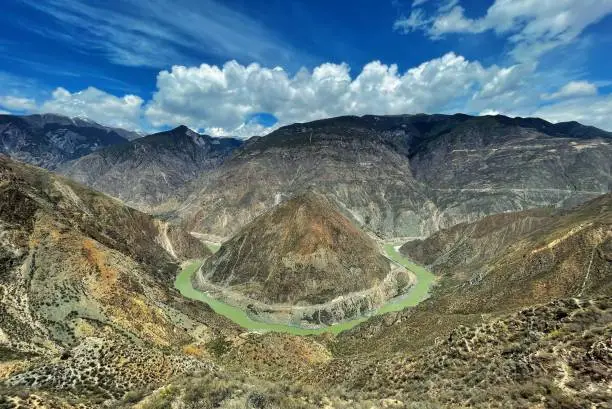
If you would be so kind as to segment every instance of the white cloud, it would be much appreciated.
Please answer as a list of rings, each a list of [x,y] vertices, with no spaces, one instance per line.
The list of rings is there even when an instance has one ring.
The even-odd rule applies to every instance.
[[[121,2],[94,2],[83,0],[23,0],[26,4],[54,20],[57,24],[42,26],[36,21],[23,22],[23,26],[40,35],[60,41],[81,49],[87,53],[98,52],[103,54],[113,63],[130,66],[167,67],[179,61],[196,61],[195,56],[214,55],[224,58],[233,58],[289,64],[298,59],[302,62],[310,57],[297,51],[255,19],[228,6],[221,0],[178,0],[170,2],[159,0],[125,0]]]
[[[36,109],[36,102],[30,98],[20,97],[9,95],[0,96],[0,107],[1,107],[9,111],[26,112],[32,111]]]
[[[500,111],[490,109],[486,109],[486,110],[480,112],[479,115],[482,116],[493,116],[500,115]]]
[[[551,94],[543,94],[542,99],[546,100],[550,100],[580,97],[597,95],[598,89],[596,85],[587,81],[571,81],[565,85],[556,92]]]
[[[143,99],[135,95],[126,95],[122,97],[118,97],[92,87],[76,92],[72,93],[63,88],[59,87],[52,94],[52,98],[46,101],[40,108],[40,112],[54,113],[74,117],[87,117],[105,125],[135,130],[141,129],[141,120]]]
[[[412,7],[417,7],[425,3],[430,0],[414,0],[412,4]]]
[[[204,64],[198,67],[175,66],[169,71],[163,71],[158,75],[157,84],[158,89],[146,109],[146,116],[154,126],[172,125],[183,123],[198,129],[216,128],[216,132],[230,132],[242,126],[246,118],[257,112],[268,112],[276,116],[281,124],[306,121],[344,114],[394,114],[424,112],[437,112],[453,106],[463,106],[462,100],[471,97],[474,92],[494,80],[501,71],[496,65],[485,69],[479,62],[472,62],[452,52],[442,57],[428,61],[403,73],[399,72],[397,65],[385,65],[378,61],[370,62],[352,79],[348,65],[325,63],[311,71],[303,69],[291,77],[282,67],[266,68],[254,63],[246,67],[234,61],[227,63],[221,67]]]
[[[513,45],[512,55],[520,60],[530,60],[553,48],[571,43],[581,34],[586,27],[597,22],[612,12],[612,0],[496,0],[483,17],[475,19],[466,17],[464,8],[456,4],[451,8],[447,5],[440,8],[434,16],[427,17],[423,13],[396,21],[394,27],[406,31],[423,30],[432,38],[438,38],[446,34],[457,33],[481,33],[487,31],[494,31],[498,34],[506,36]]]
[[[407,33],[426,28],[432,21],[431,19],[425,16],[425,12],[421,9],[418,8],[411,11],[409,17],[396,20],[393,27],[394,29],[403,33]]]
[[[436,113],[452,113],[457,112],[491,114],[501,113],[511,116],[541,116],[552,121],[578,121],[612,130],[612,97],[596,95],[597,90],[594,84],[582,81],[568,82],[564,76],[539,73],[535,63],[522,63],[504,67],[494,65],[486,67],[477,61],[471,61],[453,52],[401,72],[397,65],[387,65],[377,61],[370,62],[357,72],[352,72],[347,64],[324,63],[311,70],[301,69],[293,76],[281,67],[270,68],[255,64],[245,66],[234,61],[218,66],[204,64],[191,67],[175,66],[158,74],[156,91],[148,102],[135,95],[115,96],[92,87],[73,93],[59,87],[38,110],[73,116],[85,116],[105,125],[151,131],[168,126],[184,125],[217,136],[233,135],[246,138],[255,135],[263,135],[283,125],[342,115]],[[542,95],[551,89],[558,89],[548,100],[550,105],[542,106]],[[272,114],[279,121],[269,127],[270,122],[262,113]],[[560,98],[574,98],[564,102]]]

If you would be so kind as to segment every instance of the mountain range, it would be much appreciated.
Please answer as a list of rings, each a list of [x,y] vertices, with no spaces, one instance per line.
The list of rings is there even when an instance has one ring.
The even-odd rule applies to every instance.
[[[148,209],[173,201],[176,197],[176,192],[204,173],[217,167],[237,148],[243,143],[239,140],[232,138],[214,138],[196,133],[183,125],[171,130],[150,135],[125,143],[113,145],[96,151],[60,166],[58,171],[73,179],[118,198],[128,204],[141,209]]]
[[[116,128],[106,127],[84,118],[72,118],[51,114],[39,114],[26,116],[0,115],[0,152],[19,160],[28,163],[48,169],[55,169],[64,162],[78,158],[101,148],[126,142],[140,137],[138,133]]]
[[[553,124],[536,118],[478,117],[459,114],[343,117],[286,126],[267,135],[243,140],[205,136],[184,127],[145,136],[97,125],[86,120],[44,115],[23,117],[0,116],[0,177],[0,408],[331,408],[608,408],[612,367],[612,133],[574,123]],[[391,299],[399,300],[421,284],[424,267],[434,275],[426,296],[410,307],[392,312],[371,313]],[[247,330],[240,318],[222,312],[223,302],[246,313],[247,318],[282,326],[284,331]],[[342,331],[325,331],[325,326],[360,317],[360,322]],[[174,286],[185,272],[193,293],[180,293]],[[319,328],[304,337],[294,330],[297,325]]]
[[[473,117],[465,115],[418,115],[390,117],[371,116],[336,118],[284,127],[264,137],[250,139],[219,167],[192,182],[189,193],[174,212],[175,219],[184,221],[190,230],[226,237],[233,235],[242,226],[280,201],[313,186],[328,196],[361,224],[382,237],[423,237],[443,228],[463,222],[475,221],[486,215],[546,206],[572,206],[608,192],[612,181],[610,159],[612,152],[612,135],[607,132],[573,123],[554,125],[541,120],[501,117]]]

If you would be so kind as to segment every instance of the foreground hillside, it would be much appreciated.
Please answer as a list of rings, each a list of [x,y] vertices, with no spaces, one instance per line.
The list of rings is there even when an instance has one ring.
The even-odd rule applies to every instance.
[[[109,397],[119,397],[128,390],[166,380],[175,372],[207,367],[203,362],[195,361],[182,353],[182,348],[194,342],[206,342],[224,333],[235,333],[235,327],[205,307],[185,300],[170,288],[180,261],[185,258],[205,257],[210,253],[201,243],[189,235],[119,203],[113,199],[43,170],[12,161],[2,155],[0,164],[0,379],[9,377],[9,384],[64,390],[72,387]]]
[[[552,124],[539,119],[510,118],[501,116],[475,117],[464,115],[407,115],[387,116],[341,117],[284,127],[264,137],[251,139],[218,169],[204,174],[190,185],[191,193],[180,206],[175,206],[175,217],[185,222],[190,230],[229,237],[257,216],[281,201],[313,186],[342,206],[362,225],[384,237],[421,237],[461,222],[475,221],[487,215],[546,206],[569,207],[608,192],[611,180],[612,135],[608,132],[574,123]]]

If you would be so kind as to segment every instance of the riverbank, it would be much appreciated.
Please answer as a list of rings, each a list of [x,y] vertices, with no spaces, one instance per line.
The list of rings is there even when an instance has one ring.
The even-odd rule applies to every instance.
[[[246,312],[239,308],[225,303],[193,288],[191,280],[194,273],[202,266],[202,260],[195,260],[186,265],[176,278],[175,286],[184,297],[205,302],[217,313],[228,318],[237,324],[251,331],[267,331],[282,332],[297,335],[310,335],[326,333],[337,334],[352,328],[366,320],[372,315],[377,315],[397,311],[416,305],[428,297],[429,291],[435,280],[435,276],[429,271],[405,258],[394,248],[393,244],[385,244],[384,249],[389,259],[403,266],[415,274],[417,282],[403,295],[393,299],[370,315],[332,325],[328,327],[313,329],[304,328],[280,324],[267,323],[254,320],[248,316]]]

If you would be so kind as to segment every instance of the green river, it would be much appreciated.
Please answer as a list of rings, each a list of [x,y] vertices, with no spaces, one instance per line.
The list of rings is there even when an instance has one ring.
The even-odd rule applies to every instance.
[[[187,265],[178,275],[175,281],[175,286],[184,297],[205,302],[217,313],[228,318],[237,324],[251,331],[257,331],[264,332],[268,331],[283,332],[298,335],[310,335],[328,332],[336,334],[354,327],[369,318],[366,316],[332,325],[324,328],[310,329],[280,324],[265,323],[251,319],[242,309],[232,306],[211,297],[204,293],[194,289],[191,280],[194,273],[200,268],[202,261],[196,260]],[[388,258],[402,265],[414,273],[417,279],[417,283],[409,289],[407,293],[391,300],[386,304],[372,313],[372,316],[401,310],[407,307],[413,307],[428,297],[430,288],[434,282],[435,276],[429,271],[405,258],[394,248],[393,244],[386,244],[384,248]],[[212,250],[216,251],[219,246],[215,246]]]

